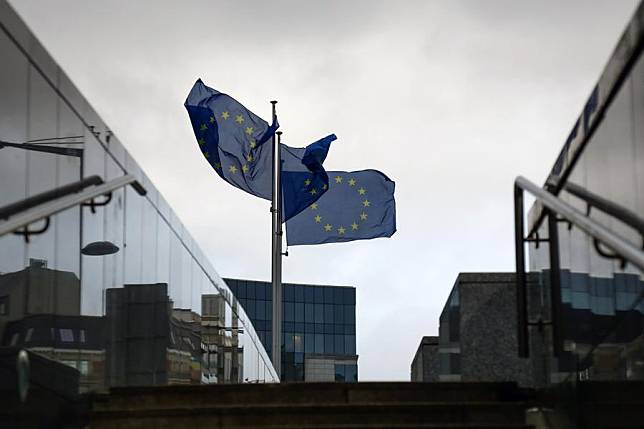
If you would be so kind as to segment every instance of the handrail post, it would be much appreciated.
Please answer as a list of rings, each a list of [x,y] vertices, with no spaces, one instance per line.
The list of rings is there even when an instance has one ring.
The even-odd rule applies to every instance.
[[[561,278],[559,249],[558,230],[558,222],[556,213],[547,208],[550,264],[550,290],[551,312],[550,317],[552,333],[553,353],[555,357],[559,357],[563,347],[563,343],[561,331]]]
[[[523,189],[515,183],[514,190],[515,243],[516,281],[517,328],[518,352],[519,357],[527,358],[529,356],[528,337],[528,326],[527,313],[526,290],[525,257],[524,246],[524,206]]]

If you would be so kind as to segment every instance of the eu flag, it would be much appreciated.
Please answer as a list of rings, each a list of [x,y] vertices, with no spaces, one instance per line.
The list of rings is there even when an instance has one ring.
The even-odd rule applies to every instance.
[[[327,172],[329,177],[329,190],[305,210],[286,223],[287,245],[300,245],[330,243],[392,236],[396,231],[394,189],[396,184],[378,170],[363,170],[352,172]]]
[[[199,147],[203,155],[220,177],[229,183],[251,194],[268,200],[272,200],[272,167],[273,153],[271,144],[264,144],[272,138],[280,124],[276,122],[272,126],[247,109],[233,98],[208,87],[199,78],[190,91],[185,103]],[[330,135],[304,148],[292,148],[282,144],[282,197],[283,219],[287,220],[315,202],[328,188],[328,177],[322,166],[331,142],[337,137]]]

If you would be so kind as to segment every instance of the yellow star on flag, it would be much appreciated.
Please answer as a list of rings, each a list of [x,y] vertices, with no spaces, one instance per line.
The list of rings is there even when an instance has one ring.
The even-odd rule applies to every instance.
[[[215,121],[215,120],[214,116],[211,116],[210,119],[210,123],[214,123]]]
[[[252,134],[254,130],[254,128],[252,127],[247,127],[245,132],[247,133],[245,134],[251,135],[252,135]]]
[[[216,162],[214,165],[214,168],[218,170],[221,169],[221,164],[220,162]]]
[[[360,215],[361,220],[367,220],[368,216],[365,212],[362,212]]]
[[[323,184],[322,189],[325,190],[328,188],[327,184]]]
[[[361,195],[365,195],[366,191],[364,188],[359,188],[361,189],[358,189],[359,194]]]
[[[337,230],[340,235],[343,235],[345,232],[346,231],[344,227],[340,226],[342,227],[337,228],[339,229]]]
[[[200,145],[204,145],[205,143],[205,139],[202,138],[198,139],[199,146]]]
[[[320,215],[316,215],[314,218],[316,223],[320,223],[322,218]]]
[[[227,120],[230,116],[229,112],[228,111],[224,111],[221,116],[224,120]]]
[[[242,115],[237,115],[235,120],[238,124],[242,124],[244,121],[244,119]]]
[[[204,156],[207,158],[209,158],[209,153],[208,152],[204,152]]]
[[[249,168],[245,163],[242,167],[242,171],[245,173],[249,171]]]
[[[305,186],[309,186],[311,182],[311,180],[310,179],[306,179],[304,182]]]
[[[354,222],[354,223],[351,224],[352,230],[357,230],[359,225],[358,224]]]
[[[250,148],[253,149],[257,146],[256,141],[254,140],[250,140]]]
[[[368,207],[370,206],[370,202],[366,199],[362,202],[364,207]]]
[[[208,128],[206,124],[205,123],[201,125],[200,130],[203,131],[204,131]]]
[[[335,179],[336,183],[342,183],[342,177],[340,176],[336,176]]]
[[[248,154],[246,157],[246,158],[248,162],[252,162],[253,161],[253,157],[252,154]]]
[[[332,229],[332,225],[331,225],[327,223],[324,227],[324,228],[326,232],[330,232]]]
[[[310,205],[310,207],[312,210],[316,210],[318,208],[318,204],[316,203],[314,203]]]
[[[317,194],[317,190],[314,188],[312,189],[311,189],[310,193],[311,195],[315,195]]]
[[[350,186],[354,186],[356,183],[355,179],[354,178],[350,178],[348,182],[348,183]]]
[[[237,168],[233,165],[231,165],[228,170],[230,170],[228,171],[234,174],[237,172]]]

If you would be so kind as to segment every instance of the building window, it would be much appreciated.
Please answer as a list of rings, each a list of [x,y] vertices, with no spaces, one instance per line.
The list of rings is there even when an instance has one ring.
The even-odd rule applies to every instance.
[[[9,296],[4,296],[0,297],[0,316],[8,315],[9,313]]]
[[[74,342],[74,338],[73,331],[72,329],[59,329],[61,341],[66,342]]]
[[[34,329],[33,328],[29,328],[27,331],[25,338],[25,343],[30,342],[33,334]]]
[[[81,343],[85,343],[86,342],[85,331],[84,329],[81,329],[79,333],[79,340]]]
[[[78,368],[77,368],[83,376],[87,376],[89,372],[89,362],[86,360],[82,360],[78,362]]]
[[[10,345],[13,346],[14,346],[18,343],[19,337],[19,333],[14,333],[11,339]]]

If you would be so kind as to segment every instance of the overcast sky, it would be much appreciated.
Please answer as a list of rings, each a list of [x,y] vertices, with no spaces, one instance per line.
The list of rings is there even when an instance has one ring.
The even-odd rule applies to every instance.
[[[276,99],[284,143],[301,147],[331,132],[338,134],[324,166],[333,170],[380,169],[396,182],[398,232],[390,239],[290,248],[284,263],[284,282],[354,285],[357,289],[357,335],[360,380],[408,380],[411,361],[422,335],[437,335],[440,313],[458,272],[511,271],[514,265],[512,180],[521,173],[541,185],[638,1],[383,1],[164,1],[10,0],[14,7],[140,164],[194,236],[222,276],[270,280],[270,203],[239,191],[218,178],[197,149],[183,102],[194,81],[201,76],[206,84],[231,95],[263,118],[270,119],[270,100]]]

